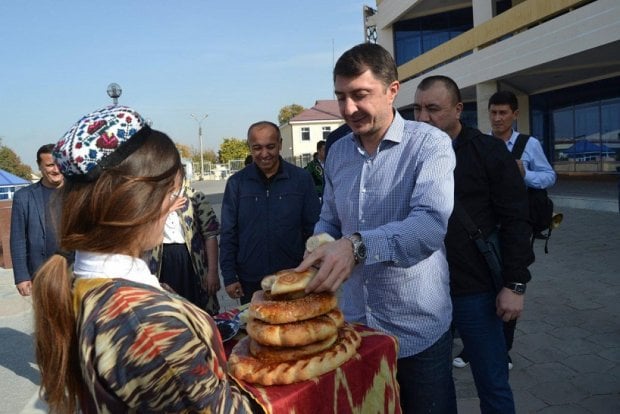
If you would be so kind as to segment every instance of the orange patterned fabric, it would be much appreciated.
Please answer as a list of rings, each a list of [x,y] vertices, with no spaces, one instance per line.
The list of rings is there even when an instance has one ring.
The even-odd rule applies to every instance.
[[[355,330],[362,336],[362,343],[357,355],[335,370],[323,375],[316,379],[288,385],[265,387],[238,381],[241,387],[252,395],[268,413],[280,414],[285,413],[305,414],[330,413],[401,413],[398,384],[396,380],[396,364],[398,353],[398,344],[396,338],[362,325],[354,325]],[[226,354],[229,355],[235,343],[243,334],[239,334],[236,338],[225,343]],[[232,319],[238,311],[233,310],[216,316],[216,318]]]

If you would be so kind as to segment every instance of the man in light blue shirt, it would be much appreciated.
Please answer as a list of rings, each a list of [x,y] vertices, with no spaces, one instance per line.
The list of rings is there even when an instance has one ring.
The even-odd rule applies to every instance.
[[[305,291],[336,291],[341,285],[340,306],[348,322],[358,322],[397,336],[400,345],[397,375],[403,412],[456,412],[456,402],[451,370],[451,343],[450,326],[452,309],[449,288],[449,274],[444,242],[448,221],[453,207],[455,158],[450,139],[445,133],[430,125],[404,120],[392,106],[400,87],[394,60],[383,47],[373,44],[361,44],[344,53],[337,62],[334,71],[335,91],[341,114],[353,132],[334,143],[326,160],[324,199],[320,218],[314,230],[315,234],[328,233],[337,240],[322,246],[307,255],[297,271],[319,262],[320,269]]]
[[[520,133],[512,128],[519,114],[518,101],[514,93],[506,90],[495,92],[489,99],[488,110],[492,129],[491,134],[505,142],[509,151],[513,153]],[[517,164],[527,187],[531,189],[544,190],[554,185],[556,180],[556,174],[546,157],[538,139],[530,136],[527,140],[521,155],[515,153]],[[515,319],[504,323],[504,334],[508,353],[507,357],[509,369],[512,369],[513,363],[509,353],[512,348],[517,320]],[[537,237],[536,233],[533,237]]]
[[[517,118],[519,113],[517,97],[512,92],[503,90],[493,94],[489,100],[488,109],[492,129],[490,134],[501,139],[506,143],[508,150],[512,152],[520,132],[513,129],[513,125]],[[527,141],[522,156],[516,161],[526,184],[529,188],[546,189],[554,185],[556,178],[556,174],[546,157],[538,139],[531,137]]]

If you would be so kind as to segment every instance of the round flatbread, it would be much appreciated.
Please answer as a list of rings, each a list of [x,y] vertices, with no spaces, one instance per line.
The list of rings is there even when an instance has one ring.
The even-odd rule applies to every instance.
[[[337,306],[337,297],[332,293],[325,292],[317,293],[312,293],[297,299],[289,300],[276,300],[269,294],[261,290],[254,293],[248,309],[249,317],[257,319],[273,324],[280,324],[301,321],[314,318],[327,313]]]
[[[337,331],[334,331],[334,334],[322,340],[302,346],[289,347],[273,346],[266,346],[259,343],[253,339],[250,340],[250,354],[256,358],[265,361],[273,362],[292,361],[298,360],[309,356],[315,354],[328,348],[334,344],[338,337]]]
[[[296,272],[292,269],[282,270],[276,273],[270,288],[270,294],[275,297],[277,296],[299,292],[303,292],[310,281],[315,275],[318,270],[312,267],[302,272]]]
[[[258,319],[250,319],[245,327],[248,334],[253,340],[262,345],[280,347],[296,347],[311,344],[325,339],[331,337],[335,337],[338,329],[336,322],[332,318],[327,315],[322,315],[315,318],[297,322],[278,324],[273,324],[267,323]]]
[[[235,345],[228,361],[228,366],[230,374],[239,379],[251,383],[264,385],[289,384],[314,378],[335,369],[355,355],[361,343],[361,337],[351,326],[345,326],[340,330],[335,344],[325,350],[313,355],[295,361],[275,362],[264,361],[254,357],[250,353],[249,348],[251,339],[247,336]]]

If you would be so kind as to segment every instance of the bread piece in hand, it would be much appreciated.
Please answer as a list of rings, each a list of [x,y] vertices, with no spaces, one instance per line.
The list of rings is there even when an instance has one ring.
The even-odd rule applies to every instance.
[[[315,276],[317,269],[312,267],[302,272],[296,272],[291,269],[284,270],[277,272],[273,281],[270,291],[271,295],[275,297],[296,292],[303,292],[310,281]]]
[[[335,241],[333,237],[327,233],[321,233],[312,236],[306,240],[306,249],[309,253],[313,251],[320,246],[327,243]]]

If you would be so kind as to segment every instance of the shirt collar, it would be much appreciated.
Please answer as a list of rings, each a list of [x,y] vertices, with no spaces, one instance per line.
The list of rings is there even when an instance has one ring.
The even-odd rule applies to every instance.
[[[150,271],[145,261],[135,257],[119,254],[106,254],[81,251],[76,251],[75,256],[74,271],[75,277],[79,279],[112,278],[110,279],[120,278],[155,287],[161,288],[158,280]]]
[[[510,139],[507,141],[505,141],[506,144],[508,149],[511,150],[512,150],[513,147],[519,134],[517,130],[512,129],[512,133]],[[489,134],[490,135],[496,138],[501,139],[499,138],[494,136],[492,131],[490,131]]]
[[[397,144],[402,141],[405,122],[399,112],[393,109],[394,117],[392,122],[390,126],[383,137],[378,147],[377,152],[384,148],[384,142],[391,142]],[[361,148],[360,140],[358,135],[354,133],[350,133],[350,138],[358,148]]]

